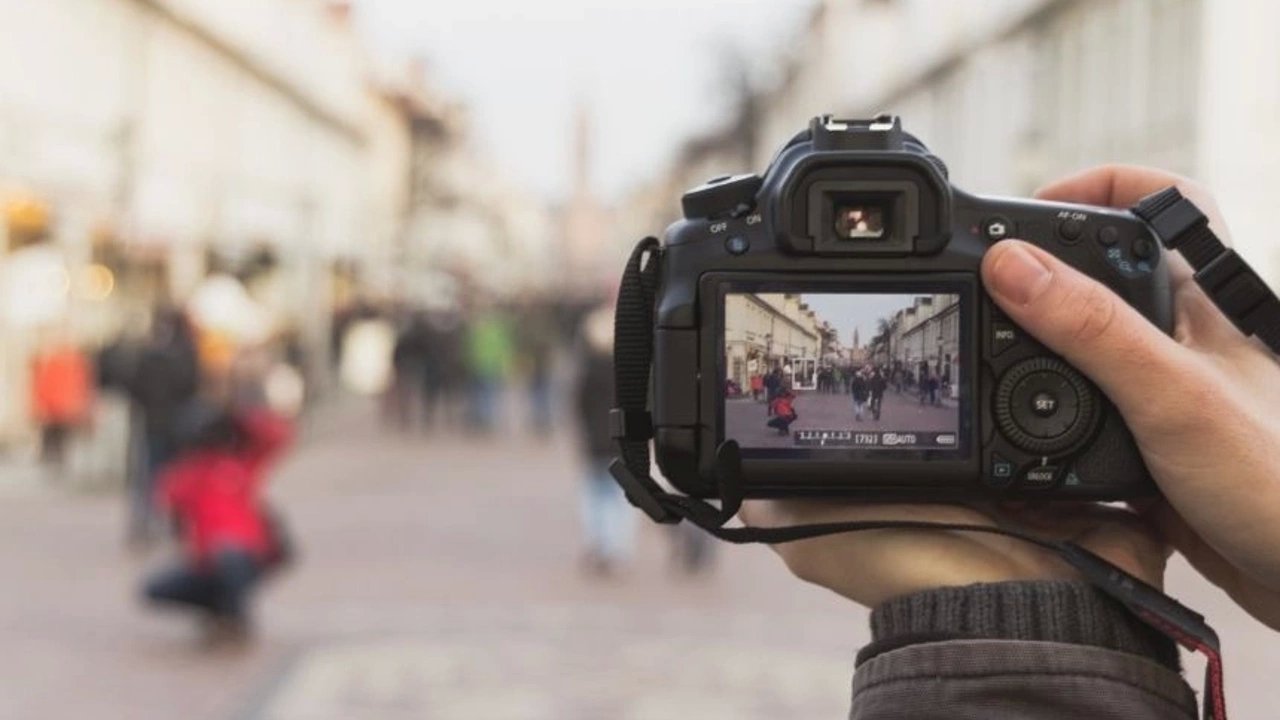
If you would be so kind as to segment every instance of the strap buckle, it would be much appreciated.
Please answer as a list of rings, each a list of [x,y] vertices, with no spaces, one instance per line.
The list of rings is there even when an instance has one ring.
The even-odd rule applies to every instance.
[[[653,438],[654,434],[651,414],[647,411],[621,408],[613,408],[609,414],[609,428],[611,439],[630,442],[645,442]]]
[[[1176,250],[1189,237],[1188,233],[1200,226],[1207,225],[1207,218],[1193,202],[1185,198],[1176,187],[1172,186],[1144,198],[1133,208],[1133,212],[1149,224],[1154,232],[1168,248]]]
[[[1280,353],[1280,300],[1253,268],[1240,256],[1213,233],[1203,212],[1173,186],[1144,197],[1131,211],[1147,223],[1164,246],[1183,255],[1195,272],[1194,278],[1213,302],[1244,334],[1257,336],[1272,352]]]
[[[625,495],[631,504],[641,510],[655,522],[662,524],[677,524],[682,519],[659,501],[658,496],[662,493],[661,489],[653,479],[647,476],[642,480],[630,471],[621,458],[614,458],[609,467],[609,472],[624,490]]]

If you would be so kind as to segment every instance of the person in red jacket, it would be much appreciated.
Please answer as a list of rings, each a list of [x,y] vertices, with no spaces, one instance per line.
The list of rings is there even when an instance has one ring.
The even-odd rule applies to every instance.
[[[151,577],[145,587],[146,598],[156,603],[181,605],[205,611],[217,626],[241,633],[248,629],[247,601],[252,588],[282,555],[282,540],[261,498],[267,468],[289,441],[292,433],[289,422],[268,411],[260,410],[233,414],[203,406],[191,410],[183,423],[188,445],[164,471],[158,484],[156,502],[176,521],[184,546],[184,561]]]
[[[787,435],[791,424],[799,417],[794,407],[796,397],[790,388],[785,388],[770,402],[770,410],[772,417],[768,420],[767,425],[778,430],[778,435]]]
[[[91,418],[94,399],[94,377],[87,354],[68,342],[59,340],[44,348],[34,359],[32,367],[31,401],[32,413],[42,432],[41,453],[43,461],[60,468],[65,463],[67,442],[76,428],[84,426]]]

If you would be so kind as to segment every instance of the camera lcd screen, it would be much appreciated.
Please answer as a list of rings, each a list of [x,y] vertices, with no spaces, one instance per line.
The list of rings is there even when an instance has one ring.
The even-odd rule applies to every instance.
[[[804,451],[863,451],[875,455],[952,455],[964,449],[963,405],[967,394],[961,371],[963,299],[960,293],[876,292],[729,292],[723,295],[723,438],[736,440],[743,450]]]

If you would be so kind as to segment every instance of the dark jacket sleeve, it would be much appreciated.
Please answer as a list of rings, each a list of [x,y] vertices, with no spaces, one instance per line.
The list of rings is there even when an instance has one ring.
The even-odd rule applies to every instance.
[[[1135,618],[1127,610],[1082,582],[1029,582],[988,584],[934,590],[894,599],[872,611],[872,642],[858,655],[850,720],[974,720],[990,718],[1017,720],[1167,720],[1195,720],[1195,696],[1180,675],[1176,645]]]
[[[580,375],[575,390],[575,398],[583,448],[590,457],[605,458],[611,456],[615,451],[609,428],[609,414],[614,402],[613,364],[611,355],[584,350]]]

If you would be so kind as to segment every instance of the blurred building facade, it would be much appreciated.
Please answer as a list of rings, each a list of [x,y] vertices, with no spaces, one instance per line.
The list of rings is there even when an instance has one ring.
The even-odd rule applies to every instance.
[[[1027,194],[1049,179],[1101,162],[1129,162],[1165,168],[1203,180],[1218,195],[1238,247],[1273,284],[1280,282],[1280,250],[1267,229],[1267,199],[1280,185],[1280,52],[1269,29],[1280,21],[1280,5],[1222,0],[1006,0],[978,4],[928,0],[822,1],[786,66],[785,80],[763,103],[767,113],[756,158],[762,161],[812,115],[827,111],[865,116],[883,110],[903,115],[907,126],[950,164],[955,183],[979,193]],[[850,35],[867,38],[868,43],[847,43]]]
[[[302,336],[317,368],[325,363],[331,309],[360,295],[391,302],[421,292],[454,301],[441,268],[499,293],[545,281],[534,261],[496,272],[493,261],[511,256],[514,236],[545,246],[547,221],[544,209],[527,195],[495,181],[470,143],[462,109],[429,90],[420,67],[381,65],[362,43],[347,3],[309,0],[41,0],[0,22],[0,297],[0,338],[0,440],[25,430],[27,364],[39,336],[55,325],[92,345],[159,301],[185,302],[210,272],[256,273],[250,289],[278,327]],[[46,302],[29,301],[36,286]]]
[[[646,227],[656,232],[677,215],[680,192],[714,175],[763,169],[778,147],[816,115],[871,116],[883,111],[901,115],[908,130],[922,138],[951,167],[953,183],[976,193],[1027,195],[1046,180],[1099,163],[1126,162],[1157,166],[1194,177],[1213,188],[1231,225],[1235,245],[1273,285],[1280,283],[1280,245],[1273,240],[1266,214],[1280,182],[1280,49],[1271,38],[1280,17],[1280,4],[1223,0],[991,0],[980,3],[945,0],[820,0],[807,21],[774,64],[774,79],[761,84],[734,124],[697,141],[696,148],[721,147],[721,152],[687,152],[637,199],[647,199]],[[754,140],[745,156],[735,148],[746,137]]]

